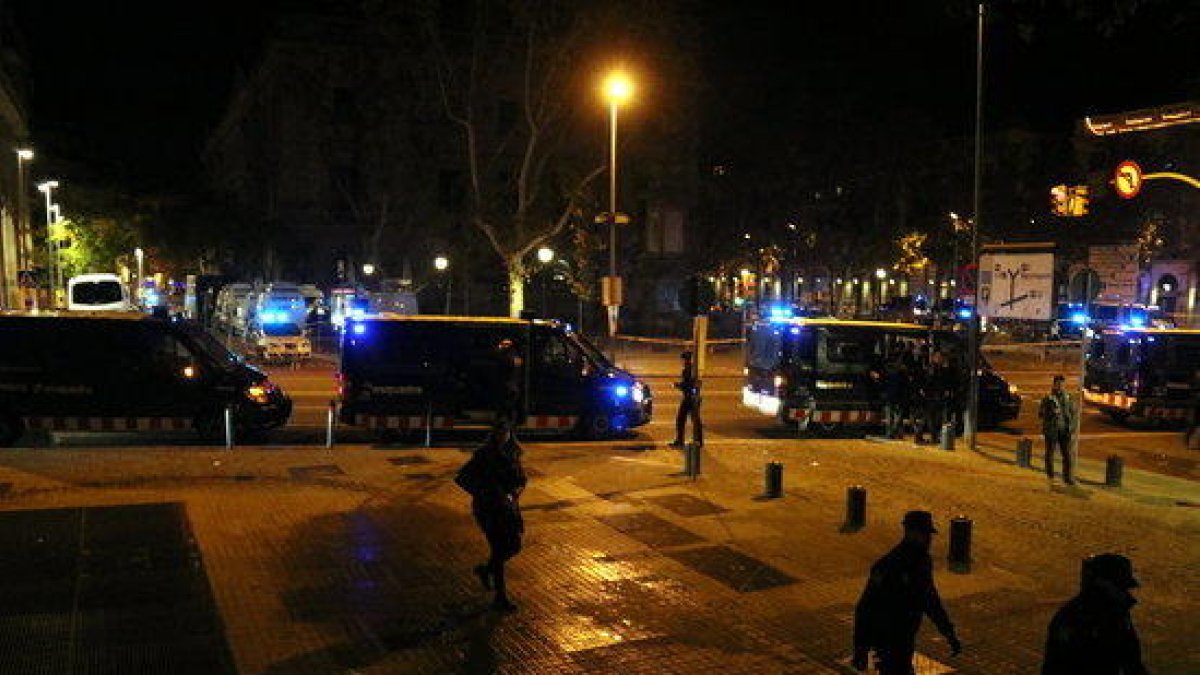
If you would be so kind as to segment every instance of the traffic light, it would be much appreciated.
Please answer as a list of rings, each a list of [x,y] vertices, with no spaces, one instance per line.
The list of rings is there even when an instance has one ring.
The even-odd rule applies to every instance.
[[[1088,214],[1089,190],[1088,186],[1077,186],[1057,185],[1050,189],[1050,200],[1051,210],[1054,215],[1065,217],[1081,217]]]
[[[1088,186],[1074,186],[1071,190],[1071,196],[1069,200],[1069,215],[1073,217],[1081,217],[1088,214],[1089,190]]]
[[[1069,215],[1069,204],[1070,192],[1066,185],[1058,185],[1051,188],[1050,193],[1050,202],[1052,215],[1063,216]]]
[[[715,293],[712,283],[699,274],[689,276],[680,287],[677,298],[680,307],[688,316],[698,316],[707,315],[715,299]]]

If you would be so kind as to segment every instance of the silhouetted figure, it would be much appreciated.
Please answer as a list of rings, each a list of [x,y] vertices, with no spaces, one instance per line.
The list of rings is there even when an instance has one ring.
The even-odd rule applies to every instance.
[[[1127,557],[1116,554],[1102,554],[1086,558],[1082,564],[1080,592],[1056,613],[1049,626],[1041,675],[1140,675],[1147,672],[1142,662],[1140,642],[1129,612],[1137,602],[1129,591],[1139,585],[1132,573],[1132,564]]]
[[[520,460],[523,451],[505,422],[495,424],[486,442],[476,450],[470,460],[460,469],[456,482],[472,495],[472,512],[489,545],[489,559],[473,569],[484,587],[495,592],[493,607],[502,611],[513,611],[515,607],[508,598],[504,570],[505,563],[520,551],[524,527],[519,505],[519,497],[526,485],[527,479]]]
[[[942,353],[935,351],[931,355],[920,384],[920,395],[923,408],[922,423],[915,435],[915,442],[923,442],[925,433],[929,433],[931,442],[937,443],[942,427],[947,418],[947,410],[953,398],[956,386],[954,376]]]
[[[701,396],[700,394],[701,382],[696,375],[691,351],[681,352],[682,368],[680,379],[674,386],[682,392],[682,399],[677,413],[675,438],[669,445],[676,447],[682,446],[684,442],[686,423],[690,417],[692,423],[693,441],[696,445],[703,445],[703,426],[700,415]]]
[[[869,579],[855,610],[853,667],[861,672],[866,669],[870,652],[875,651],[878,672],[884,675],[912,675],[915,638],[924,615],[928,615],[948,642],[954,657],[962,651],[952,623],[942,604],[933,580],[932,561],[929,552],[933,534],[937,533],[931,514],[926,511],[909,511],[903,519],[904,539],[872,566]]]
[[[497,376],[495,393],[496,422],[508,421],[514,427],[519,426],[524,420],[522,405],[522,372],[523,360],[519,351],[513,340],[504,337],[496,346]]]
[[[1045,468],[1049,481],[1054,482],[1054,456],[1056,448],[1061,455],[1063,467],[1062,475],[1065,482],[1073,485],[1075,481],[1072,469],[1071,452],[1071,442],[1074,429],[1074,407],[1070,395],[1065,392],[1063,385],[1065,378],[1061,375],[1054,375],[1051,392],[1040,401],[1039,410],[1045,444]]]
[[[898,355],[885,365],[882,383],[886,436],[893,439],[902,438],[904,434],[904,422],[909,412],[912,381],[902,355]]]

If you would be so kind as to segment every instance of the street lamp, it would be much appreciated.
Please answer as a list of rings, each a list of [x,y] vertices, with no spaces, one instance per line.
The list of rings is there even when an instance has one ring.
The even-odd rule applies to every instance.
[[[629,101],[633,94],[634,87],[631,79],[622,71],[613,71],[606,79],[604,85],[604,94],[609,104],[610,114],[610,127],[609,208],[608,213],[610,229],[609,254],[609,293],[607,298],[609,325],[609,336],[614,338],[617,332],[621,297],[622,293],[617,275],[616,247],[617,201],[617,169],[618,163],[617,148],[618,108]]]
[[[447,273],[446,278],[445,307],[444,314],[449,315],[451,310],[452,275]],[[449,270],[450,263],[449,259],[443,255],[437,255],[434,260],[434,268],[440,273],[445,273]]]
[[[875,275],[879,282],[878,285],[878,293],[877,308],[883,304],[885,291],[884,286],[884,281],[887,279],[888,275],[886,270],[882,268],[877,268],[875,271]]]
[[[546,270],[541,270],[541,313],[542,317],[548,316],[547,297],[547,288],[549,281],[546,277]],[[537,250],[536,256],[538,260],[543,266],[547,265],[553,261],[555,256],[554,250],[548,247],[542,247]]]
[[[555,253],[552,248],[542,247],[538,249],[536,256],[539,262],[543,264],[547,264],[553,261]]]
[[[135,296],[140,305],[142,301],[144,292],[144,251],[141,247],[137,247],[133,250],[136,262],[137,276],[137,283]]]
[[[370,263],[362,264],[362,271],[364,275],[369,276],[373,275],[376,270],[376,266]]]
[[[47,180],[38,184],[37,189],[45,195],[46,231],[47,263],[47,274],[48,306],[53,307],[55,303],[53,237],[52,228],[55,212],[52,206],[52,191],[59,186],[59,182],[55,180]]]

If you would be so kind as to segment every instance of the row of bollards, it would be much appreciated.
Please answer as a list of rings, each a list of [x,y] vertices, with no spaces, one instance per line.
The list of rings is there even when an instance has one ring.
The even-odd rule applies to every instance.
[[[1104,486],[1109,487],[1118,487],[1122,486],[1124,463],[1122,457],[1115,455],[1109,455],[1105,463],[1105,477]],[[1018,468],[1032,468],[1033,440],[1028,438],[1022,438],[1017,441],[1015,456],[1015,463]]]
[[[236,440],[235,435],[235,430],[234,411],[232,406],[226,406],[223,412],[223,420],[225,447],[228,451],[233,448]],[[337,402],[334,400],[330,400],[327,411],[325,445],[326,448],[332,448],[335,440],[334,431],[336,423],[336,418]]]

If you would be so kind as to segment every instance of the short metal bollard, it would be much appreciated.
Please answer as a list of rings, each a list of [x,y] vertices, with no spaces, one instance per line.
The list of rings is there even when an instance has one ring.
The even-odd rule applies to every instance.
[[[944,451],[955,451],[955,429],[953,423],[948,422],[942,425],[940,439],[940,449]]]
[[[695,443],[690,443],[685,446],[684,451],[684,471],[687,476],[693,479],[697,478],[701,473],[701,466],[702,446]]]
[[[964,573],[969,572],[971,565],[971,544],[973,521],[965,516],[957,516],[951,520],[948,558],[950,569],[955,572]]]
[[[864,529],[866,522],[866,505],[867,492],[864,487],[857,485],[849,487],[847,491],[846,514],[846,519],[843,529],[847,531],[854,531]]]
[[[769,498],[778,498],[782,497],[782,489],[783,467],[782,463],[776,462],[768,462],[765,467],[764,482],[765,480],[764,497]]]
[[[1018,441],[1016,451],[1016,465],[1020,468],[1031,468],[1032,452],[1033,441],[1028,438],[1023,438]]]
[[[329,403],[327,414],[327,423],[325,448],[332,448],[334,444],[334,429],[336,417],[336,401],[332,400]]]
[[[1120,487],[1123,479],[1123,460],[1120,456],[1112,455],[1106,459],[1105,482],[1106,487]]]
[[[226,449],[232,449],[234,443],[233,408],[228,406],[224,410],[224,421],[225,443]]]

